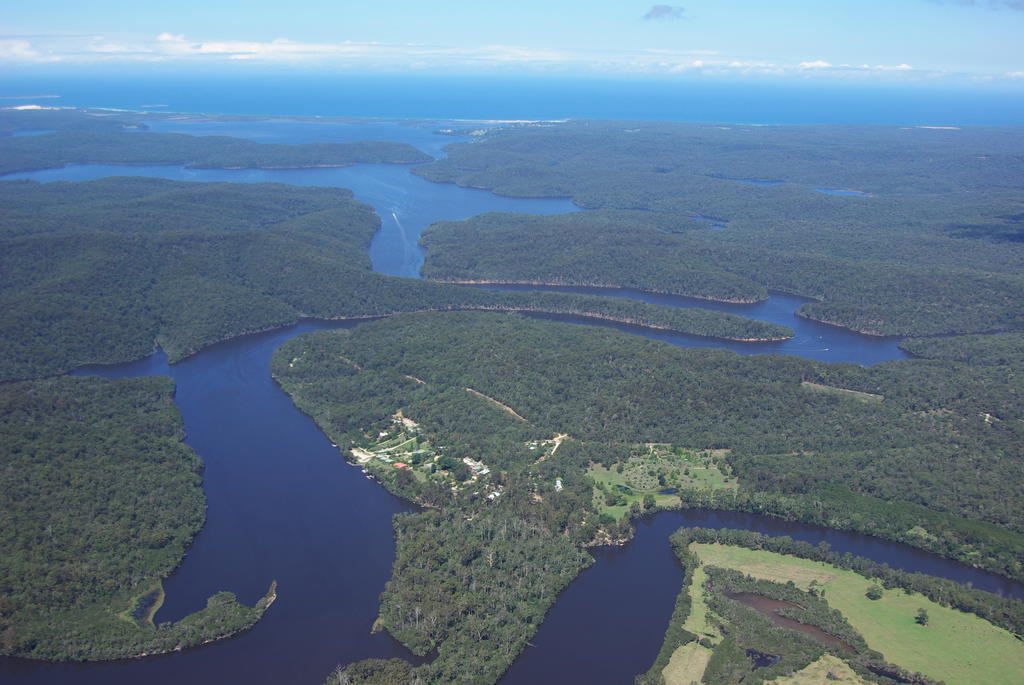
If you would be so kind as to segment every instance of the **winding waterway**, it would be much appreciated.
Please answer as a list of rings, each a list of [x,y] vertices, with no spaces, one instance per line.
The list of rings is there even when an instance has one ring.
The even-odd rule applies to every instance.
[[[48,664],[0,658],[0,681],[23,684],[89,684],[246,682],[251,684],[320,683],[333,666],[372,656],[411,656],[387,635],[368,633],[394,556],[391,516],[413,509],[346,465],[340,452],[269,378],[270,353],[288,338],[311,330],[353,327],[358,323],[309,322],[216,345],[172,367],[161,352],[130,364],[80,369],[77,373],[117,377],[166,374],[177,381],[176,403],[185,421],[188,443],[205,461],[204,486],[208,502],[207,522],[179,569],[165,582],[167,600],[155,620],[170,621],[201,608],[210,594],[228,588],[249,604],[263,594],[272,578],[279,581],[279,599],[253,630],[227,641],[182,653],[123,662],[88,664]],[[927,572],[1024,599],[1024,585],[905,546],[868,537],[746,514],[697,510],[664,513],[638,521],[636,539],[626,547],[594,550],[597,562],[567,587],[528,648],[504,678],[503,683],[553,682],[626,683],[649,666],[658,650],[682,575],[666,540],[681,525],[743,528],[818,542],[906,569]],[[111,175],[143,175],[194,181],[274,182],[347,187],[381,214],[382,227],[369,251],[376,271],[416,278],[423,256],[416,240],[428,224],[491,211],[554,213],[576,210],[569,201],[503,198],[485,191],[428,183],[398,165],[360,165],[337,169],[285,170],[188,170],[177,167],[80,166],[3,177],[45,181],[84,180]],[[802,299],[776,295],[759,305],[726,305],[623,290],[601,292],[677,306],[702,306],[793,326],[798,336],[787,343],[733,344],[612,324],[602,324],[684,346],[725,346],[743,353],[781,353],[866,364],[904,357],[893,340],[866,337],[793,316]],[[265,122],[166,122],[158,130],[246,137],[273,142],[373,139],[407,141],[434,155],[454,139],[433,134],[430,127],[400,122],[345,124],[269,121]]]

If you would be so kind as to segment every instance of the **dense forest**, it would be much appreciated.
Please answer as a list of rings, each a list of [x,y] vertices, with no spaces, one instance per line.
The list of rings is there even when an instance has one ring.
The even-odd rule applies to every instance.
[[[353,201],[349,190],[264,184],[188,183],[155,179],[122,177],[82,183],[39,184],[31,181],[0,182],[0,296],[5,352],[0,361],[0,380],[63,372],[80,364],[124,361],[145,356],[159,343],[174,361],[212,343],[247,332],[283,326],[303,317],[367,317],[421,309],[494,308],[588,315],[691,333],[738,339],[785,338],[792,334],[788,328],[731,315],[699,310],[682,310],[594,296],[486,292],[384,276],[370,272],[367,248],[380,221],[369,207]]]
[[[136,618],[138,603],[162,591],[160,581],[178,565],[205,518],[199,458],[182,443],[182,424],[172,400],[173,382],[164,378],[108,380],[68,377],[0,385],[0,543],[0,654],[59,660],[111,659],[170,651],[233,634],[254,624],[269,603],[269,596],[252,608],[239,604],[229,592],[210,597],[207,608],[172,624],[153,625],[150,619]]]
[[[767,288],[749,279],[739,278],[720,267],[691,268],[680,260],[678,253],[684,248],[680,236],[660,230],[652,225],[652,217],[640,212],[598,210],[557,216],[538,216],[498,213],[484,214],[462,222],[439,222],[424,232],[421,242],[428,250],[423,270],[424,277],[435,280],[462,282],[483,281],[577,285],[615,286],[734,302],[753,302],[767,299]]]
[[[635,443],[659,442],[731,450],[728,461],[744,483],[759,491],[803,494],[834,483],[882,500],[915,503],[934,510],[1024,531],[1016,501],[1022,464],[1017,454],[1021,441],[1019,379],[996,372],[978,377],[976,369],[953,363],[911,360],[865,368],[854,365],[830,365],[792,357],[744,356],[721,350],[675,348],[611,331],[580,330],[568,325],[499,316],[455,313],[405,317],[360,326],[357,334],[337,336],[340,353],[367,370],[377,368],[473,388],[508,405],[533,424],[586,442]],[[881,403],[808,388],[808,383],[883,395]],[[1007,420],[991,421],[980,415],[983,407]]]
[[[1024,204],[1021,199],[1022,142],[1013,129],[983,128],[947,131],[874,127],[761,127],[580,121],[563,124],[492,130],[488,136],[449,146],[448,157],[413,171],[430,180],[484,188],[512,196],[570,197],[580,206],[607,211],[549,218],[493,215],[437,227],[424,238],[429,249],[424,274],[442,280],[552,281],[562,283],[600,282],[716,299],[760,299],[767,288],[820,299],[801,308],[805,316],[867,332],[894,335],[925,335],[1022,330],[1019,302],[1024,294]],[[506,239],[511,232],[520,238],[513,244]]]
[[[148,129],[147,125],[141,122],[137,113],[117,112],[106,110],[86,110],[62,108],[21,109],[0,107],[0,136],[9,136],[17,134],[33,134],[38,132],[65,131],[82,131],[105,132]]]
[[[183,165],[189,168],[304,168],[326,166],[342,166],[358,163],[416,163],[430,160],[426,154],[404,143],[382,142],[313,143],[293,145],[269,144],[235,138],[216,136],[199,137],[181,134],[141,132],[72,130],[0,139],[0,174],[62,167],[71,164]]]
[[[591,541],[628,536],[628,516],[618,521],[602,512],[589,471],[596,462],[610,467],[626,462],[645,443],[724,451],[725,468],[737,477],[740,488],[682,490],[675,504],[752,510],[890,537],[1019,578],[1023,575],[1024,527],[1018,506],[1022,477],[1019,380],[1000,372],[976,376],[977,368],[956,362],[913,360],[866,368],[771,356],[747,357],[719,350],[674,348],[620,333],[488,313],[454,312],[397,316],[347,332],[315,333],[288,341],[274,354],[273,375],[335,442],[378,456],[363,466],[393,492],[439,509],[398,518],[398,559],[382,601],[381,624],[419,655],[437,649],[438,658],[415,671],[428,680],[493,682],[492,675],[468,675],[455,664],[480,661],[499,674],[518,650],[474,652],[500,638],[512,646],[524,644],[555,590],[587,562],[570,552]],[[367,438],[395,430],[396,417],[418,424],[418,437],[403,432],[387,446],[410,440],[417,449],[397,454]],[[508,617],[491,603],[521,591],[530,611]],[[981,400],[1009,420],[990,422],[977,412]],[[489,468],[486,476],[473,475],[458,462],[466,457]],[[554,452],[541,438],[569,435]],[[527,560],[519,560],[512,549],[531,550]],[[432,455],[424,469],[415,455]],[[944,391],[928,380],[942,376]]]
[[[900,346],[906,351],[919,357],[942,360],[964,362],[976,365],[999,367],[1015,366],[1019,369],[1024,362],[1024,334],[1018,333],[910,339],[903,341]]]

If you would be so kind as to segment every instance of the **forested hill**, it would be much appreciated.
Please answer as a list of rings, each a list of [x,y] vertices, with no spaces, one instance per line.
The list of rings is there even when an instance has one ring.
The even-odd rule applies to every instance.
[[[790,329],[734,316],[696,310],[682,310],[594,296],[489,292],[372,274],[367,249],[380,221],[370,207],[353,201],[349,190],[265,184],[187,183],[145,178],[109,178],[85,183],[0,182],[0,329],[4,342],[0,363],[0,380],[59,373],[81,364],[125,361],[149,354],[158,342],[174,361],[211,343],[248,332],[283,326],[300,318],[374,316],[427,309],[476,308],[513,309],[589,315],[690,333],[742,339],[788,337]]]
[[[235,138],[216,136],[197,137],[183,134],[109,131],[79,131],[75,130],[0,139],[0,174],[23,171],[62,167],[71,164],[117,164],[184,165],[190,168],[300,168],[349,165],[356,163],[415,163],[429,161],[430,157],[409,144],[393,142],[312,143],[291,145],[261,143]]]
[[[0,135],[6,136],[19,132],[33,132],[66,130],[89,131],[108,131],[143,130],[148,128],[136,113],[118,112],[107,110],[88,110],[57,108],[51,109],[30,109],[0,108]]]
[[[905,340],[900,346],[905,350],[919,357],[964,362],[979,365],[1024,368],[1024,332],[987,335],[957,336],[942,338],[926,338]]]
[[[532,424],[586,441],[684,444],[692,447],[732,449],[729,460],[744,485],[761,490],[800,493],[832,483],[891,501],[912,501],[936,510],[1005,525],[1024,533],[1024,519],[1015,504],[1024,493],[1024,462],[1017,455],[1022,446],[1020,380],[1003,370],[987,373],[955,363],[916,361],[892,362],[865,369],[854,365],[832,365],[791,357],[739,355],[722,350],[682,349],[624,334],[506,316],[470,313],[407,315],[364,325],[352,333],[323,334],[339,352],[368,372],[387,370],[446,385],[471,387],[510,406]],[[807,384],[855,391],[885,398],[876,403],[825,391]],[[1004,420],[991,424],[979,415],[985,406]],[[316,369],[304,372],[315,379]]]
[[[365,662],[346,671],[352,682],[378,682],[393,670],[405,680],[494,682],[525,644],[558,592],[588,562],[582,545],[623,535],[629,517],[658,506],[706,506],[764,513],[895,539],[1018,578],[1024,575],[1024,521],[1016,504],[1024,494],[1024,411],[1020,381],[1010,367],[916,360],[882,364],[869,369],[777,356],[743,356],[722,350],[682,349],[617,332],[494,313],[447,312],[401,315],[348,330],[295,337],[276,351],[271,367],[276,380],[333,440],[393,492],[432,507],[396,518],[396,563],[382,600],[381,624],[420,656],[437,649],[437,658],[410,674],[408,664]]]
[[[433,229],[424,240],[428,250],[425,273],[441,280],[545,280],[574,283],[605,275],[604,281],[717,299],[758,298],[768,288],[820,299],[801,308],[806,316],[871,333],[914,335],[1024,330],[1019,304],[1024,296],[1024,135],[1015,128],[934,129],[883,127],[770,127],[583,121],[493,130],[481,138],[448,146],[448,157],[413,171],[431,180],[485,188],[513,196],[571,197],[582,207],[614,211],[544,218],[493,215]],[[512,248],[506,239],[511,231],[522,239]]]
[[[151,614],[163,599],[162,580],[178,565],[205,518],[199,458],[183,443],[182,421],[173,403],[174,384],[169,378],[103,379],[64,378],[0,385],[0,570],[0,654],[55,660],[115,659],[180,650],[232,634],[255,624],[268,604],[262,600],[254,609],[239,604],[229,592],[212,596],[207,608],[177,622],[154,626]]]

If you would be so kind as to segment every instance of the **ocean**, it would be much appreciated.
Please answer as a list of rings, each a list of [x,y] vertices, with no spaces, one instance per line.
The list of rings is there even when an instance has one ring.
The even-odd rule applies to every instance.
[[[992,85],[950,87],[841,84],[819,82],[705,81],[639,77],[630,80],[547,76],[463,76],[387,75],[307,73],[113,74],[28,72],[0,74],[0,106],[29,104],[231,114],[373,118],[503,120],[547,120],[573,118],[792,125],[810,124],[963,126],[972,125],[1024,125],[1024,88]]]

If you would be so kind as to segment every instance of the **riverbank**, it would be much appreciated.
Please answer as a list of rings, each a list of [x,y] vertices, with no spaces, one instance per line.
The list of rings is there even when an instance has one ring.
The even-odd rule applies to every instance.
[[[1003,679],[1014,673],[1022,674],[1016,683],[1024,683],[1024,644],[1011,633],[973,614],[942,605],[919,593],[892,588],[882,591],[880,598],[873,600],[865,595],[878,580],[824,563],[772,552],[718,544],[691,543],[690,548],[705,565],[735,569],[755,578],[784,584],[792,580],[801,591],[813,590],[826,599],[831,607],[842,613],[854,628],[863,636],[869,647],[882,653],[887,661],[953,685],[972,685],[976,683],[1015,682]],[[930,616],[926,627],[914,620],[921,608]]]
[[[811,638],[827,647],[836,636],[855,645],[834,653],[863,675],[874,673],[897,674],[905,683],[943,681],[965,685],[981,682],[1024,682],[1006,678],[1007,674],[1021,671],[1024,649],[1007,627],[1019,631],[1024,614],[1018,603],[932,579],[891,570],[887,566],[784,538],[771,538],[742,531],[683,528],[672,536],[672,545],[685,570],[684,583],[676,602],[676,610],[654,666],[642,678],[644,682],[661,682],[664,669],[699,639],[701,646],[712,651],[699,665],[719,674],[731,662],[744,663],[743,654],[770,654],[773,658],[754,667],[779,667],[790,672],[814,661],[823,649],[810,642],[777,642],[764,627],[769,625],[752,613],[741,611],[725,597],[735,598],[765,614],[774,623],[781,623],[814,633]]]
[[[894,335],[884,333],[880,331],[855,327],[844,323],[815,316],[806,312],[798,309],[795,313],[796,316],[825,325],[850,331],[862,335],[879,338],[890,337],[899,337]]]
[[[490,279],[458,279],[430,276],[426,276],[424,280],[441,283],[460,285],[502,285],[525,286],[558,287],[585,287],[615,289],[624,289],[628,287],[620,284],[595,282],[578,282],[565,280],[551,281],[510,279],[506,280]],[[658,295],[667,295],[730,304],[756,304],[768,298],[726,298],[663,290],[651,289],[643,289],[642,292]]]
[[[688,328],[654,324],[644,319],[610,315],[595,311],[536,306],[494,304],[490,305],[413,308],[376,314],[323,317],[311,317],[301,316],[280,325],[246,331],[204,344],[203,346],[169,356],[170,363],[174,364],[194,356],[210,346],[276,330],[284,330],[304,321],[370,321],[408,314],[467,311],[479,311],[536,313],[578,317],[627,325],[657,331],[662,331],[716,340],[746,343],[762,343],[781,342],[789,340],[794,336],[738,337],[700,333]]]

